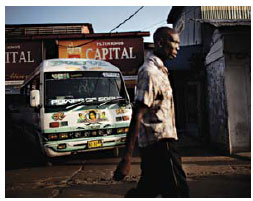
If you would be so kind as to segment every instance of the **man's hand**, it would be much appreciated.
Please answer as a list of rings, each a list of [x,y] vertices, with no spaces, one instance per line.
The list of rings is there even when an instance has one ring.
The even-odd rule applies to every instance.
[[[135,145],[135,143],[139,130],[141,122],[142,118],[143,120],[143,115],[148,112],[148,107],[142,103],[138,101],[135,102],[135,107],[134,107],[130,124],[129,128],[129,132],[127,134],[126,142],[125,153],[122,159],[118,165],[114,173],[113,179],[117,181],[118,181],[122,180],[125,176],[129,174],[131,162],[132,153],[133,153]]]
[[[122,159],[118,165],[114,173],[113,179],[117,181],[119,181],[123,179],[124,179],[125,176],[129,174],[131,163],[130,159]]]

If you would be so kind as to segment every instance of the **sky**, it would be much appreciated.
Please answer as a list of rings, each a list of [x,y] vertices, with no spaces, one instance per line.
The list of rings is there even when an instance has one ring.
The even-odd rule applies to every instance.
[[[55,23],[91,23],[93,27],[94,33],[107,33],[109,32],[127,19],[137,11],[142,6],[5,6],[5,24],[32,24]],[[172,6],[144,6],[139,12],[113,32],[147,31],[151,33],[150,37],[144,37],[144,42],[152,42],[152,37],[153,33],[158,27],[163,26],[169,26],[166,21],[170,10]]]

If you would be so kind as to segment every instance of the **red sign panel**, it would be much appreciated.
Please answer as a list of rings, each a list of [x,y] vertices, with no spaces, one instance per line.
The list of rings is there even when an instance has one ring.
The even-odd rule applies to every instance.
[[[42,43],[37,41],[25,42],[6,42],[5,49],[5,81],[23,80],[39,65],[42,60]]]
[[[59,41],[59,58],[81,58],[101,60],[105,60],[120,68],[124,76],[136,75],[139,67],[142,65],[144,56],[143,43],[143,38],[118,38],[116,39],[101,39],[85,40]]]

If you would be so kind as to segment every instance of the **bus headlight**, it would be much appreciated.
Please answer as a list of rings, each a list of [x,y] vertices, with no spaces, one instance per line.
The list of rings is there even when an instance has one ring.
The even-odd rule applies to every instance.
[[[90,135],[90,131],[84,131],[84,135],[85,137],[89,137]]]
[[[111,135],[112,133],[112,129],[107,129],[106,131],[107,135]]]
[[[66,133],[60,133],[59,135],[59,139],[67,139],[68,138],[68,134]]]
[[[58,139],[58,135],[55,133],[51,133],[53,134],[48,134],[48,140],[54,140]]]
[[[94,136],[98,135],[97,134],[97,132],[98,131],[95,130],[91,131],[91,135]]]
[[[117,131],[118,134],[123,133],[127,133],[129,130],[129,128],[127,127],[125,128],[118,128]]]
[[[104,133],[104,130],[98,130],[98,134],[101,136],[104,135],[105,131]]]
[[[75,132],[74,134],[75,138],[77,138],[81,137],[81,132]]]

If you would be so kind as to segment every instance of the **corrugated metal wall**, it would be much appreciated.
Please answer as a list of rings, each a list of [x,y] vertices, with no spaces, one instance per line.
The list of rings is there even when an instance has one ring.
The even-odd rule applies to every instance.
[[[228,123],[227,109],[227,105],[225,91],[225,79],[224,75],[225,69],[225,58],[223,57],[206,66],[207,80],[207,99],[208,114],[209,140],[210,144],[214,147],[219,151],[226,154],[230,154],[229,139],[228,128],[227,121]]]
[[[201,24],[190,19],[200,19],[201,15],[199,6],[186,6],[178,17],[177,21],[173,24],[174,28],[180,32],[180,38],[181,42],[180,45],[183,46],[194,45],[198,45],[202,43],[201,28]]]
[[[214,20],[223,19],[221,20],[230,19],[251,19],[251,7],[249,6],[201,6],[201,11],[202,19],[209,19]]]

